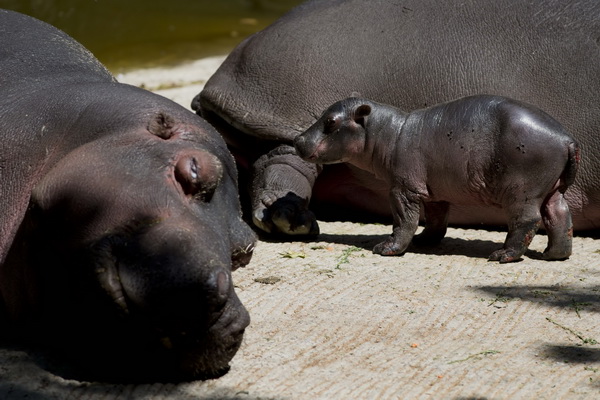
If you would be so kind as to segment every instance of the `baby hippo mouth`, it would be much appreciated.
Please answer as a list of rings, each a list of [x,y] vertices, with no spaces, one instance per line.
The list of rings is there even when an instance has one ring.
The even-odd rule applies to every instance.
[[[310,136],[305,133],[300,135],[295,138],[294,142],[294,146],[298,154],[302,159],[313,162],[320,162],[324,161],[323,156],[327,154],[328,143],[326,137],[317,138]]]

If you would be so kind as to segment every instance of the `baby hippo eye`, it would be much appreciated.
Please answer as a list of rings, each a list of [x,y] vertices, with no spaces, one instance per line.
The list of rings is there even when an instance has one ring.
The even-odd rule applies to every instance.
[[[337,123],[338,122],[336,118],[330,117],[325,120],[324,129],[324,133],[330,133],[334,131],[336,129]]]
[[[198,150],[193,150],[180,155],[176,161],[174,174],[176,182],[179,184],[185,195],[195,198],[205,202],[209,202],[222,176],[222,165],[216,157],[209,153]]]

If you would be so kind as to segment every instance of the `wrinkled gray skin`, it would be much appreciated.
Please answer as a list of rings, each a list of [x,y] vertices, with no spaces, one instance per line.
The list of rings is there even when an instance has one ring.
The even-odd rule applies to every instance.
[[[406,114],[393,107],[358,98],[351,98],[335,103],[325,111],[320,119],[294,141],[298,155],[311,163],[332,164],[346,162],[368,171],[386,182],[390,188],[390,201],[394,223],[392,236],[375,247],[372,252],[383,255],[402,255],[417,231],[421,204],[425,215],[425,229],[414,241],[423,244],[436,244],[445,236],[450,206],[490,205],[504,209],[508,222],[508,234],[503,248],[492,253],[490,260],[504,262],[518,261],[525,252],[542,223],[546,229],[549,243],[543,255],[548,260],[568,259],[572,251],[572,220],[564,194],[575,178],[579,160],[579,150],[576,142],[557,121],[534,107],[499,96],[472,96]]]
[[[72,353],[74,363],[82,362],[94,379],[145,380],[182,380],[222,376],[240,345],[249,315],[234,292],[230,271],[249,262],[256,237],[241,219],[235,164],[221,137],[209,124],[177,104],[146,91],[116,82],[107,70],[81,45],[51,26],[20,14],[0,10],[0,233],[0,314],[3,318],[2,335],[10,328],[18,338],[57,346],[62,354]]]
[[[464,1],[411,0],[397,1],[328,0],[307,2],[238,46],[193,101],[193,107],[222,133],[243,171],[248,171],[252,212],[255,224],[263,230],[291,235],[317,232],[314,216],[306,207],[310,200],[312,209],[327,211],[321,217],[352,218],[359,216],[390,216],[386,183],[348,164],[320,166],[308,164],[297,157],[291,145],[294,138],[314,123],[329,105],[356,92],[364,97],[409,111],[475,94],[494,94],[516,99],[538,107],[560,122],[578,141],[581,147],[582,160],[576,181],[566,195],[576,231],[600,228],[600,77],[600,4],[597,0],[561,1],[482,0]],[[451,224],[503,225],[507,222],[501,209],[488,206],[455,206],[448,217]],[[348,212],[334,217],[332,211],[343,209]]]

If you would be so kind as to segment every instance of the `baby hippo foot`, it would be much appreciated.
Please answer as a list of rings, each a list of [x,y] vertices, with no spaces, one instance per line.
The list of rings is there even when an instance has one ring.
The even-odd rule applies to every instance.
[[[432,246],[437,245],[441,242],[445,235],[445,231],[441,232],[435,231],[429,231],[425,229],[423,232],[418,235],[415,235],[412,240],[413,243],[418,246]]]
[[[283,197],[276,199],[274,197],[269,199],[263,199],[262,204],[253,211],[253,220],[254,224],[265,232],[277,235],[294,236],[302,236],[313,237],[319,234],[319,228],[314,214],[306,207],[308,202],[291,192]]]
[[[389,256],[400,255],[404,254],[405,250],[398,245],[392,236],[391,236],[383,242],[376,245],[373,249],[373,254],[378,254],[384,256]]]
[[[517,251],[513,249],[503,249],[505,248],[495,251],[489,256],[488,261],[499,261],[500,263],[504,263],[515,262],[521,260],[522,253]]]
[[[551,248],[549,247],[545,249],[542,255],[542,260],[553,261],[560,261],[568,259],[572,253],[572,249],[570,247],[561,249],[554,247]]]

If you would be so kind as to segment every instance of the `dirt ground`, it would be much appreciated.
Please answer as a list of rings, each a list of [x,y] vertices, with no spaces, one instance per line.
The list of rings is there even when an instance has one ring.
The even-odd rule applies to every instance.
[[[450,229],[440,246],[428,248],[411,247],[403,257],[383,257],[372,254],[371,248],[391,232],[391,226],[342,222],[320,222],[321,234],[315,242],[274,243],[260,240],[251,264],[233,274],[237,293],[251,314],[252,322],[246,333],[243,345],[233,361],[231,371],[219,380],[179,384],[121,385],[66,380],[41,368],[36,360],[24,351],[8,347],[0,348],[0,399],[444,399],[600,399],[600,239],[575,237],[572,258],[562,262],[547,262],[540,259],[547,237],[538,234],[523,261],[510,264],[487,262],[487,255],[501,246],[506,233],[471,229]],[[156,91],[187,105],[221,59],[217,58],[166,71],[139,71],[119,78]]]

